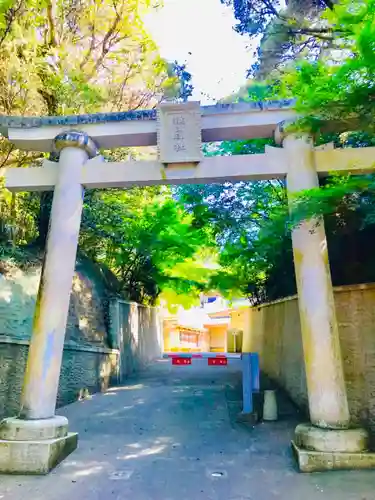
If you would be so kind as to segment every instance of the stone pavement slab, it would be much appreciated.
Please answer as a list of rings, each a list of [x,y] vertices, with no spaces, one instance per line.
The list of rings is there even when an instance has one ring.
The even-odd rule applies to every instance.
[[[279,422],[259,424],[253,429],[235,422],[236,411],[240,409],[239,362],[234,360],[226,367],[208,367],[204,361],[195,359],[192,366],[171,366],[170,361],[164,360],[156,363],[126,385],[63,408],[58,412],[68,417],[71,431],[79,431],[79,448],[49,475],[43,477],[15,476],[0,476],[0,500],[119,500],[131,498],[135,500],[277,500],[375,500],[375,471],[358,471],[306,474],[297,472],[289,445],[298,418],[286,403]]]

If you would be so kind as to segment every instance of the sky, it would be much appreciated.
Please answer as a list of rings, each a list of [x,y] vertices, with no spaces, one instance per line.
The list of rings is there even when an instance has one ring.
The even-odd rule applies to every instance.
[[[249,46],[249,39],[236,33],[233,29],[235,21],[232,9],[221,4],[220,0],[164,0],[164,6],[146,15],[144,19],[146,26],[152,37],[159,47],[162,57],[171,61],[177,60],[180,64],[186,62],[188,71],[192,74],[194,89],[193,100],[200,100],[202,104],[209,103],[236,92],[246,81],[246,70],[250,67],[254,49]]]

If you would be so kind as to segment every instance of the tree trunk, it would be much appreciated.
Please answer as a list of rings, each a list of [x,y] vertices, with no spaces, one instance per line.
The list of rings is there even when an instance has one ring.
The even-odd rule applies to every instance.
[[[37,223],[38,235],[35,242],[38,247],[44,249],[47,237],[48,232],[51,209],[53,196],[53,192],[48,191],[40,193],[40,205],[39,212],[37,218]]]

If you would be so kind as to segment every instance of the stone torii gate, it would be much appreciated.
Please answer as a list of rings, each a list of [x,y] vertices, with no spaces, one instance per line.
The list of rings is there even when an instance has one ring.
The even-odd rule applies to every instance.
[[[286,178],[290,200],[297,191],[318,187],[318,175],[334,171],[367,172],[374,168],[375,148],[334,150],[331,146],[314,149],[312,138],[307,134],[287,134],[282,124],[297,118],[290,101],[201,107],[197,102],[179,104],[165,103],[157,110],[64,117],[28,118],[1,117],[0,130],[16,147],[25,150],[60,153],[58,163],[45,160],[42,167],[7,169],[5,186],[12,191],[54,191],[49,233],[36,306],[19,416],[4,420],[0,426],[0,472],[27,473],[46,473],[77,447],[77,434],[68,432],[68,420],[55,414],[56,401],[72,281],[74,270],[83,202],[83,189],[165,184],[197,183]],[[296,273],[311,423],[298,426],[292,444],[302,471],[342,468],[362,468],[375,466],[375,454],[366,453],[368,436],[364,429],[351,429],[330,272],[325,232],[322,221],[307,220],[293,230],[292,238]],[[272,137],[275,133],[282,148],[267,147],[264,154],[206,158],[202,156],[201,141],[214,141]],[[100,148],[107,149],[126,146],[145,146],[158,144],[158,160],[152,161],[105,162],[98,152]],[[252,332],[244,332],[244,352],[249,344],[247,338]]]

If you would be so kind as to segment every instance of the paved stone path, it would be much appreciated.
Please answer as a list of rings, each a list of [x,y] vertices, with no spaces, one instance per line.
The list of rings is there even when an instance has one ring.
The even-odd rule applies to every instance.
[[[169,361],[160,361],[126,385],[63,408],[60,412],[69,418],[70,428],[80,433],[79,448],[47,477],[0,476],[0,500],[110,500],[128,499],[141,500],[271,500],[276,499],[287,500],[375,500],[375,471],[300,474],[296,471],[289,447],[289,442],[297,420],[290,407],[283,402],[281,419],[276,423],[259,424],[253,430],[236,424],[233,418],[240,407],[239,376],[239,363],[236,359],[227,367],[207,367],[204,361],[197,360],[192,366],[172,367]]]

